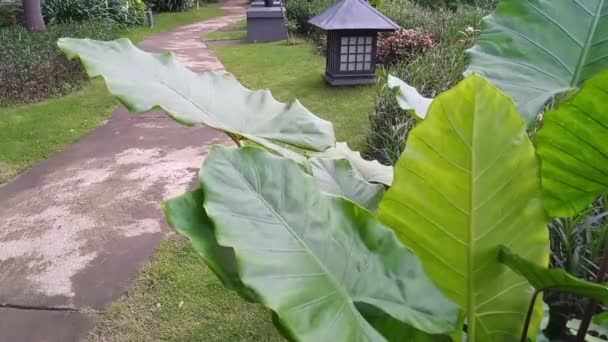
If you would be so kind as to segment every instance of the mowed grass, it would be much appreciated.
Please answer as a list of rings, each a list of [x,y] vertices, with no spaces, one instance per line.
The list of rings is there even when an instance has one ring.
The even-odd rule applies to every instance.
[[[216,31],[209,32],[203,35],[202,40],[205,41],[230,40],[247,39],[247,20],[242,20],[227,26]]]
[[[210,270],[206,267],[201,258],[193,249],[185,238],[176,236],[162,242],[150,265],[141,270],[126,296],[113,304],[105,311],[100,322],[89,337],[89,341],[225,341],[283,341],[272,325],[270,313],[258,304],[247,303],[233,292],[225,289]]]
[[[39,103],[0,110],[0,166],[0,183],[6,182],[28,168],[33,164],[48,158],[76,141],[96,127],[111,114],[117,103],[106,91],[105,86],[101,80],[94,80],[90,85],[75,93],[66,96],[45,101]]]
[[[276,99],[287,102],[297,99],[306,107],[318,116],[328,120],[334,124],[337,140],[348,142],[351,148],[360,148],[364,142],[368,124],[368,116],[373,110],[376,91],[376,86],[334,87],[328,86],[322,78],[325,67],[325,58],[315,53],[314,46],[306,42],[300,42],[296,45],[288,45],[284,42],[265,43],[217,46],[212,47],[216,54],[226,67],[228,71],[234,74],[242,84],[252,89],[258,89],[269,88]]]
[[[149,266],[140,271],[127,294],[109,307],[103,315],[100,323],[90,337],[91,341],[277,341],[282,339],[271,323],[270,313],[260,305],[247,303],[231,291],[224,288],[185,239],[177,236],[162,243]],[[340,88],[328,87],[320,77],[324,67],[324,58],[316,55],[312,46],[307,43],[296,45],[287,45],[283,42],[264,44],[253,44],[219,47],[214,48],[221,61],[249,88],[269,88],[279,100],[288,101],[297,98],[314,113],[334,122],[338,139],[346,141],[355,146],[363,140],[367,125],[367,114],[374,106],[375,86]]]
[[[78,92],[62,97],[50,99],[39,103],[0,109],[0,184],[8,181],[34,164],[46,159],[77,141],[100,124],[103,120],[108,118],[116,107],[117,103],[108,93],[101,81],[95,80]],[[218,16],[222,14],[218,4],[204,5],[199,9],[181,13],[164,13],[155,15],[155,28],[139,27],[125,31],[125,36],[137,43],[150,35],[184,25]]]

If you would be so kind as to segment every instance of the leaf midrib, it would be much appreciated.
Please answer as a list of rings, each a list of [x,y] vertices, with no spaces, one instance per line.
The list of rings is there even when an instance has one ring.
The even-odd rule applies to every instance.
[[[592,41],[595,35],[600,18],[601,18],[602,10],[604,6],[605,0],[599,0],[599,2],[592,24],[589,29],[585,41],[582,52],[575,68],[575,72],[571,80],[570,86],[575,88],[579,84],[581,76],[582,71],[586,64],[587,56],[592,45]]]

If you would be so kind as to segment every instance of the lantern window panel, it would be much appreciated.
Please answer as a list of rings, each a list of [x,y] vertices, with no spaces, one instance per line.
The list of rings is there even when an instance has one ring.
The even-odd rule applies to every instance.
[[[371,69],[372,54],[373,48],[373,36],[344,36],[340,38],[340,60],[339,71],[370,71]]]

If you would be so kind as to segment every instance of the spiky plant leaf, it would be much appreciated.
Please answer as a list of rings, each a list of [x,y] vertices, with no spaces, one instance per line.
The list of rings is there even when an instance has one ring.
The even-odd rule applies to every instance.
[[[370,212],[343,198],[321,192],[314,178],[304,173],[298,165],[291,160],[275,156],[255,147],[232,149],[216,146],[210,152],[201,170],[201,183],[205,192],[205,208],[215,227],[215,235],[219,244],[234,249],[240,277],[243,283],[256,292],[261,302],[276,312],[278,321],[294,336],[303,341],[380,341],[385,339],[363,318],[356,305],[371,306],[415,328],[431,333],[441,333],[453,330],[459,315],[459,309],[445,298],[425,274],[415,255],[398,241],[393,233],[377,222]]]
[[[466,311],[468,341],[517,340],[522,330],[528,305],[533,289],[525,279],[498,262],[499,245],[504,244],[538,265],[547,265],[549,256],[547,222],[542,205],[538,163],[532,144],[527,137],[524,123],[511,100],[479,75],[472,74],[449,91],[436,97],[425,120],[410,132],[406,148],[395,169],[395,181],[382,199],[377,217],[386,225],[394,229],[400,239],[418,255],[429,275],[447,295]],[[542,307],[537,307],[532,330],[538,326],[542,317]]]
[[[237,139],[248,139],[274,150],[283,148],[279,144],[288,144],[305,150],[322,151],[334,146],[335,141],[332,124],[317,117],[301,105],[297,100],[289,104],[281,103],[274,99],[268,90],[250,90],[242,86],[232,75],[214,72],[195,73],[179,63],[173,53],[157,54],[145,52],[137,48],[127,39],[104,42],[85,39],[62,38],[57,42],[60,49],[70,58],[80,58],[90,77],[103,77],[110,92],[133,112],[144,112],[156,108],[161,108],[178,121],[185,124],[195,124],[202,123],[219,130],[227,132]]]
[[[606,107],[608,100],[608,72],[605,72],[586,82],[581,91],[562,104],[555,110],[545,113],[544,117],[543,126],[536,136],[537,152],[542,162],[542,177],[545,200],[545,206],[551,216],[562,217],[570,217],[575,215],[586,207],[601,194],[608,192],[608,111]]]
[[[476,45],[469,51],[471,61],[468,71],[482,74],[500,89],[515,100],[519,110],[528,122],[532,121],[546,102],[555,94],[576,89],[586,80],[597,74],[608,66],[608,0],[500,0],[494,13],[483,19],[481,34]]]

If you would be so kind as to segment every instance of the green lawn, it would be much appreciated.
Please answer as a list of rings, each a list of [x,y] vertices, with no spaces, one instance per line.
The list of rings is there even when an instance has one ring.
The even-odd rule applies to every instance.
[[[203,35],[202,40],[205,41],[229,40],[246,39],[247,37],[247,20],[239,21],[217,31],[209,32]]]
[[[92,341],[253,341],[276,341],[282,339],[271,324],[269,312],[259,305],[246,303],[234,293],[224,288],[185,239],[180,237],[174,237],[162,243],[150,265],[139,272],[127,295],[111,305],[103,315],[102,320],[91,337]],[[226,46],[214,48],[220,59],[243,83],[251,88],[268,87],[279,100],[288,101],[297,97],[309,108],[317,114],[334,122],[338,138],[356,144],[362,142],[367,126],[367,116],[374,104],[375,90],[373,86],[349,88],[333,88],[326,86],[321,77],[325,59],[315,54],[312,46],[306,43],[289,46],[282,43]]]
[[[307,43],[301,43],[297,45],[287,45],[283,42],[277,43],[262,43],[212,47],[220,59],[231,73],[235,74],[244,85],[250,88],[269,88],[277,99],[286,102],[297,98],[310,110],[317,115],[333,122],[338,140],[350,142],[351,147],[360,148],[364,141],[368,123],[368,115],[374,109],[375,86],[343,87],[331,87],[326,84],[321,76],[325,68],[325,58],[314,53],[314,47]]]
[[[269,342],[282,340],[271,323],[270,313],[259,305],[245,302],[233,292],[226,290],[207,267],[185,238],[174,237],[161,244],[150,265],[141,270],[126,296],[112,305],[104,312],[102,320],[89,337],[91,341],[207,341],[260,341]]]
[[[0,109],[0,168],[0,184],[6,182],[36,163],[48,158],[57,152],[76,142],[110,116],[117,103],[107,92],[101,82],[95,81],[76,93],[34,104]],[[222,14],[218,4],[202,6],[199,10],[193,10],[182,13],[165,13],[156,15],[154,28],[143,27],[131,29],[125,32],[125,36],[136,42],[143,40],[147,36],[160,32],[170,30],[176,27],[218,16]]]

